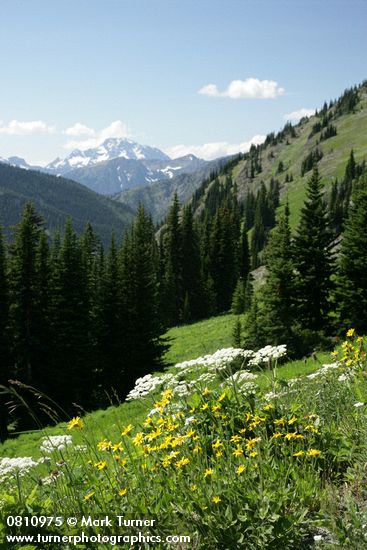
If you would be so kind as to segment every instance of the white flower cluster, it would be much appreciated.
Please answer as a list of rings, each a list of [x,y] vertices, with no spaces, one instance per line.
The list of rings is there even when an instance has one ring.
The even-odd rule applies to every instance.
[[[240,348],[224,348],[216,351],[214,354],[208,355],[191,360],[175,364],[175,369],[188,369],[192,367],[209,367],[210,370],[220,370],[225,368],[234,360],[238,358],[246,359],[253,356],[254,352],[250,350],[244,350]]]
[[[135,383],[135,387],[130,391],[126,398],[127,401],[141,398],[146,396],[154,390],[155,388],[168,381],[174,375],[168,374],[160,376],[153,376],[152,374],[148,374],[144,376],[137,379]]]
[[[263,364],[267,364],[271,361],[273,361],[285,356],[287,352],[286,344],[275,346],[268,345],[258,350],[249,361],[249,366],[259,366]]]
[[[3,481],[7,478],[11,476],[23,476],[27,474],[33,467],[37,466],[38,462],[34,461],[34,459],[30,457],[22,457],[12,458],[4,457],[0,459],[0,481]]]
[[[306,378],[313,379],[317,377],[326,374],[331,370],[337,369],[340,367],[340,363],[336,362],[334,362],[335,363],[321,365],[323,366],[322,367],[316,371],[306,376],[308,377]]]
[[[74,442],[71,435],[57,435],[55,436],[49,436],[42,441],[40,448],[41,452],[48,454],[50,454],[55,451],[60,451],[66,448],[66,446],[70,445]]]

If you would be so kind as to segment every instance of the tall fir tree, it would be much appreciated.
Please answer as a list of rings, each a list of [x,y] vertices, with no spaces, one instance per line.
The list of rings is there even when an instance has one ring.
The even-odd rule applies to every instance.
[[[163,238],[163,247],[164,271],[162,281],[162,305],[161,309],[165,316],[166,322],[169,326],[180,323],[182,319],[184,296],[182,277],[182,236],[180,222],[180,207],[177,195],[175,192],[172,205],[168,213]]]
[[[125,359],[124,380],[124,393],[129,391],[137,378],[160,368],[164,365],[163,356],[166,346],[162,339],[163,327],[159,316],[158,273],[156,243],[153,223],[151,219],[146,213],[144,207],[140,205],[137,214],[129,239],[125,241],[123,259],[122,287],[124,304],[124,308],[126,312],[126,336],[128,344],[124,353]]]
[[[301,211],[301,216],[294,242],[294,259],[296,271],[296,317],[302,329],[306,329],[317,332],[327,330],[330,308],[331,275],[333,271],[332,240],[332,235],[329,229],[327,211],[323,200],[322,185],[318,170],[315,165],[311,178],[307,182],[305,203]]]
[[[36,259],[43,222],[36,212],[32,204],[28,203],[25,207],[21,222],[16,226],[14,242],[11,248],[10,278],[11,284],[11,301],[10,316],[12,336],[12,354],[15,366],[14,374],[22,383],[33,385],[35,381],[34,370],[37,360],[38,338],[37,330],[38,308],[37,264]]]
[[[367,257],[365,253],[367,249],[367,175],[364,175],[355,185],[352,196],[352,200],[342,240],[336,290],[336,308],[339,313],[339,327],[345,329],[353,327],[361,333],[365,332],[367,317]]]
[[[286,344],[291,348],[294,340],[293,326],[294,322],[294,267],[289,219],[289,208],[287,202],[283,214],[279,217],[277,225],[270,234],[268,243],[265,252],[265,263],[267,270],[266,281],[261,291],[261,307],[258,320],[267,338],[273,345]]]
[[[1,227],[0,228],[0,356],[1,360],[0,369],[0,385],[6,387],[10,376],[10,365],[9,320],[9,295],[8,280],[7,265],[5,249]],[[8,420],[7,397],[6,392],[0,387],[0,442],[4,441],[8,435]]]

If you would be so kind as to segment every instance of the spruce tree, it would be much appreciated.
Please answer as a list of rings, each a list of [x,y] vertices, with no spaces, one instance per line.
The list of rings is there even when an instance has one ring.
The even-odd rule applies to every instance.
[[[21,222],[16,226],[14,242],[11,248],[10,278],[11,284],[11,303],[10,316],[13,348],[12,353],[14,362],[16,366],[14,375],[22,382],[31,385],[35,383],[34,370],[37,358],[38,340],[37,328],[38,310],[38,294],[36,257],[43,221],[37,214],[32,204],[28,203],[25,207]]]
[[[5,247],[0,226],[0,356],[1,360],[0,369],[0,385],[6,386],[10,375],[10,353],[8,325],[9,323],[9,297],[7,265],[5,253]],[[4,441],[8,435],[8,424],[7,397],[0,386],[0,442]]]
[[[127,344],[124,354],[124,362],[125,366],[123,375],[124,393],[129,391],[137,378],[160,368],[164,365],[163,356],[166,346],[162,339],[163,327],[159,316],[158,275],[156,244],[153,224],[151,219],[146,213],[144,207],[140,205],[130,236],[124,243],[122,283],[123,305],[126,315],[126,338]]]
[[[300,220],[294,242],[294,260],[296,271],[296,316],[302,329],[308,329],[312,331],[322,331],[327,328],[330,306],[331,276],[333,269],[333,260],[331,251],[332,237],[328,224],[328,218],[322,195],[322,186],[317,167],[315,165],[312,176],[307,183],[306,192],[306,199],[302,209]]]
[[[269,240],[265,252],[265,263],[267,270],[266,281],[261,291],[261,298],[262,306],[258,321],[261,325],[266,338],[272,345],[278,345],[284,343],[291,347],[293,342],[294,304],[294,268],[291,238],[291,232],[289,222],[289,208],[287,203],[284,212],[279,218],[276,226],[270,234]]]
[[[182,221],[180,226],[181,230],[182,246],[182,287],[184,294],[183,314],[182,319],[185,323],[192,320],[197,320],[205,316],[205,300],[200,251],[199,240],[197,232],[194,226],[192,210],[190,205],[183,207]]]
[[[163,239],[164,257],[164,273],[162,281],[162,312],[164,312],[167,324],[170,326],[181,322],[184,297],[182,278],[182,235],[179,217],[180,209],[177,193],[175,193],[172,205],[168,213]]]
[[[367,257],[365,252],[367,248],[367,176],[363,176],[355,186],[352,196],[352,200],[343,236],[337,277],[336,300],[336,307],[339,313],[339,327],[345,329],[352,327],[361,333],[365,333],[366,327],[367,303]]]

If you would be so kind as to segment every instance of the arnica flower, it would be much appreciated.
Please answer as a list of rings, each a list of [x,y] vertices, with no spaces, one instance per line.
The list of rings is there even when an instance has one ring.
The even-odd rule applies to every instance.
[[[212,498],[212,502],[215,504],[219,504],[217,503],[221,502],[221,498],[218,496],[213,496]]]
[[[176,467],[177,469],[181,469],[181,468],[189,463],[189,459],[187,458],[183,458],[181,459],[176,463]]]
[[[244,453],[243,449],[239,446],[237,446],[237,448],[232,452],[233,456],[238,457],[243,455]]]
[[[205,388],[204,389],[202,393],[203,396],[207,396],[211,394],[211,392],[207,387]]]
[[[241,437],[238,435],[233,435],[230,439],[231,442],[236,443],[240,442],[241,441]]]
[[[120,497],[122,497],[126,495],[127,491],[127,489],[126,488],[122,488],[119,492],[120,493],[118,493]]]
[[[258,454],[258,452],[254,451],[249,454],[249,455],[251,458],[255,458]]]
[[[253,449],[255,445],[261,441],[261,438],[259,437],[255,437],[257,438],[249,439],[246,442],[246,447],[249,451]]]
[[[297,434],[298,436],[297,432],[289,432],[291,433],[287,433],[284,437],[288,440],[292,440],[297,439]]]
[[[137,446],[142,444],[144,437],[144,436],[143,432],[138,432],[133,439],[133,444]]]
[[[219,449],[223,447],[223,443],[221,441],[217,440],[216,441],[216,442],[212,444],[212,448],[215,450]]]
[[[272,437],[272,438],[277,439],[281,437],[282,437],[283,434],[279,432],[275,432]]]
[[[69,430],[75,428],[80,430],[84,428],[84,423],[82,419],[78,416],[73,418],[69,422],[67,428]]]
[[[202,411],[204,411],[208,409],[209,407],[210,406],[206,403],[204,403],[201,408]]]
[[[193,484],[190,489],[191,489],[192,493],[193,492],[197,491],[198,488],[196,484]]]
[[[84,496],[84,501],[86,501],[86,502],[92,499],[95,493],[94,491],[92,492],[91,492]]]
[[[306,453],[302,450],[299,451],[293,454],[293,457],[300,457],[304,455]]]
[[[227,396],[226,393],[222,393],[218,399],[218,402],[222,402]]]
[[[97,444],[97,448],[101,451],[106,451],[111,449],[112,447],[112,442],[105,439]]]
[[[292,417],[288,422],[288,425],[292,425],[293,424],[297,421],[297,417],[293,416]]]
[[[121,434],[123,436],[130,434],[133,429],[133,427],[130,423],[129,425],[125,427]]]
[[[210,468],[207,468],[204,473],[204,478],[206,478],[212,476],[214,472],[214,470]]]
[[[246,469],[244,465],[240,465],[236,470],[237,475],[241,475],[245,470]]]
[[[316,449],[311,448],[307,453],[307,456],[314,458],[316,458],[320,456],[321,455],[321,451]]]
[[[349,337],[353,337],[354,333],[355,333],[355,329],[353,328],[351,328],[347,331],[346,336]]]
[[[94,464],[95,469],[96,468],[100,471],[106,468],[107,466],[107,461],[100,461]]]
[[[268,411],[274,409],[274,406],[270,403],[263,408],[264,411]]]

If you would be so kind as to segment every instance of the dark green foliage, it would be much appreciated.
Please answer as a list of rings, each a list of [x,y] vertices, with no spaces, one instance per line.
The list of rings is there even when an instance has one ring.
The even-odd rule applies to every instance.
[[[244,313],[245,309],[245,287],[243,279],[239,278],[236,285],[234,292],[233,292],[231,309],[232,313],[238,315]]]
[[[125,368],[123,374],[123,386],[125,391],[130,390],[137,378],[163,367],[162,356],[167,347],[160,337],[163,329],[159,315],[158,272],[156,244],[152,220],[141,206],[128,239],[125,240],[122,257],[122,285],[123,307],[126,315],[125,320],[127,346],[124,355]]]
[[[336,127],[331,124],[326,127],[325,131],[322,132],[320,136],[320,141],[324,141],[328,139],[337,135],[337,131]]]
[[[367,258],[366,254],[367,246],[367,177],[363,176],[355,186],[352,196],[352,200],[342,241],[337,280],[336,307],[339,313],[339,326],[340,330],[354,327],[359,333],[364,333],[366,329],[367,301]]]
[[[359,102],[359,95],[357,87],[353,87],[346,90],[340,98],[336,101],[334,109],[334,116],[337,117],[347,114],[351,112],[355,112],[355,109]]]
[[[10,347],[8,330],[9,318],[9,297],[7,265],[1,227],[0,228],[0,360],[0,385],[7,385],[10,372]],[[8,433],[7,428],[8,421],[7,420],[8,417],[6,404],[7,400],[6,395],[2,392],[2,388],[0,388],[0,442],[4,441],[7,437]]]
[[[323,156],[323,154],[321,150],[317,147],[313,150],[302,160],[301,167],[301,175],[302,177],[315,166],[316,166]]]
[[[294,259],[296,270],[296,316],[302,328],[319,331],[327,327],[330,308],[329,297],[331,286],[330,279],[333,265],[331,252],[332,236],[329,230],[326,210],[323,202],[322,187],[317,167],[315,167],[312,176],[307,183],[306,194],[307,198],[301,211],[301,218],[294,241]]]
[[[72,217],[75,230],[79,234],[83,233],[86,224],[89,220],[107,247],[113,229],[120,236],[132,221],[134,216],[133,211],[128,207],[100,195],[73,181],[45,174],[31,170],[25,170],[0,163],[0,218],[4,227],[4,234],[9,237],[13,226],[17,224],[27,203],[32,201],[38,213],[42,216],[49,231],[53,233],[56,229],[64,226],[68,217]]]
[[[293,255],[289,222],[289,209],[286,203],[284,214],[281,215],[276,226],[270,234],[269,240],[265,252],[265,264],[267,268],[267,273],[265,285],[261,288],[261,307],[258,320],[267,336],[268,340],[277,345],[284,343],[291,347],[293,336],[292,328],[294,323],[294,292],[295,288]]]
[[[233,326],[232,333],[232,341],[233,347],[237,348],[241,348],[242,342],[242,326],[241,322],[240,317],[237,317]]]

